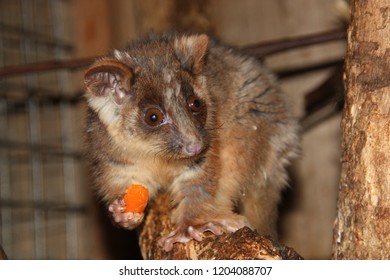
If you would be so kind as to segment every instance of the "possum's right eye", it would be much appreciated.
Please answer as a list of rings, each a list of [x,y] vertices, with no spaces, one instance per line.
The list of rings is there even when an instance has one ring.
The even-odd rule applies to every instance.
[[[145,115],[145,120],[148,125],[155,127],[163,123],[164,119],[164,115],[162,111],[160,109],[156,108],[150,108],[146,110]]]
[[[202,107],[202,105],[201,100],[197,97],[193,95],[189,97],[188,105],[191,111],[195,114],[199,113],[201,111]]]

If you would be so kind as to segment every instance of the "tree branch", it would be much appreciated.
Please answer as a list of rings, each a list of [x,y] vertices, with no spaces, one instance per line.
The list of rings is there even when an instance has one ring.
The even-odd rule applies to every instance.
[[[86,67],[93,63],[96,57],[90,57],[86,58],[82,58],[63,60],[52,60],[34,63],[19,65],[10,66],[4,67],[0,69],[0,77],[3,77],[19,75],[31,73],[43,72],[47,71],[63,69],[74,70]]]
[[[149,208],[139,235],[139,241],[142,255],[144,259],[176,259],[199,260],[223,260],[230,259],[243,260],[266,259],[278,260],[287,259],[302,259],[302,257],[292,249],[276,242],[261,236],[254,231],[248,228],[243,228],[234,233],[216,236],[211,233],[205,233],[203,242],[191,241],[185,244],[180,243],[176,243],[170,252],[166,252],[158,245],[158,241],[161,236],[169,233],[172,229],[172,225],[170,221],[171,213],[169,196],[162,192],[151,205]]]
[[[268,55],[296,48],[312,45],[339,40],[345,40],[345,30],[334,30],[331,31],[310,35],[272,41],[246,46],[241,49],[248,54],[258,57],[262,57]],[[12,76],[17,75],[54,70],[63,69],[74,70],[89,66],[97,57],[89,57],[87,58],[82,58],[66,60],[53,60],[29,64],[9,66],[0,69],[0,77]]]
[[[271,41],[266,42],[247,46],[243,47],[242,50],[248,54],[257,57],[261,57],[293,49],[308,46],[329,42],[339,40],[346,40],[346,33],[344,29],[340,30],[334,30],[316,34],[312,35],[302,36],[297,37],[288,39],[283,39]]]

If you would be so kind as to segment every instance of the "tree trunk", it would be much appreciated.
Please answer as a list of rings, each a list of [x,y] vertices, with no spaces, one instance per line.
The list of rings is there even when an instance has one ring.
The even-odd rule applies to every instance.
[[[390,253],[390,45],[390,7],[389,0],[353,0],[351,4],[351,21],[348,33],[348,47],[345,68],[345,80],[346,92],[342,123],[343,136],[342,141],[342,164],[340,188],[338,207],[338,216],[334,231],[333,259],[390,259]]]

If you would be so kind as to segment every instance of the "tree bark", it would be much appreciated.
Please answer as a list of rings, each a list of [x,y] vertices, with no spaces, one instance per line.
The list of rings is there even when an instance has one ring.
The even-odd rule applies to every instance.
[[[170,252],[166,252],[158,245],[158,241],[161,236],[169,233],[172,229],[172,225],[170,221],[171,213],[169,196],[162,192],[151,205],[147,213],[142,227],[140,231],[139,240],[142,257],[146,260],[158,259],[163,260],[174,259],[197,260],[244,260],[267,259],[275,260],[290,259],[302,259],[302,257],[289,247],[281,245],[274,241],[261,236],[254,231],[248,228],[243,228],[234,233],[217,236],[210,233],[205,233],[202,242],[190,241],[185,244],[179,243],[174,244],[173,248]]]
[[[390,259],[390,253],[390,46],[390,9],[389,0],[356,0],[351,2],[351,21],[348,33],[348,46],[346,59],[344,80],[346,89],[346,93],[341,126],[343,131],[342,144],[342,164],[339,199],[338,204],[338,215],[334,230],[333,259]]]

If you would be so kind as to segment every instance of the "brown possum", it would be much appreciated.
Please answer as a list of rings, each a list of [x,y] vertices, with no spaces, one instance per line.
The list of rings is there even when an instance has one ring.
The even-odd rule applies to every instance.
[[[244,226],[248,226],[265,235],[276,236],[277,205],[287,177],[285,168],[296,154],[298,143],[296,120],[292,117],[287,103],[273,75],[255,59],[223,45],[203,34],[170,34],[161,36],[154,36],[133,44],[122,50],[114,50],[112,54],[101,58],[88,69],[85,76],[86,97],[89,108],[87,124],[87,144],[98,193],[106,203],[114,220],[123,227],[133,229],[142,222],[143,214],[122,213],[124,192],[130,184],[141,184],[148,188],[151,200],[161,190],[167,190],[171,195],[173,211],[172,218],[175,229],[168,235],[160,238],[160,245],[169,252],[175,242],[186,242],[192,239],[202,241],[202,232],[210,231],[217,235],[226,232],[233,232]]]

